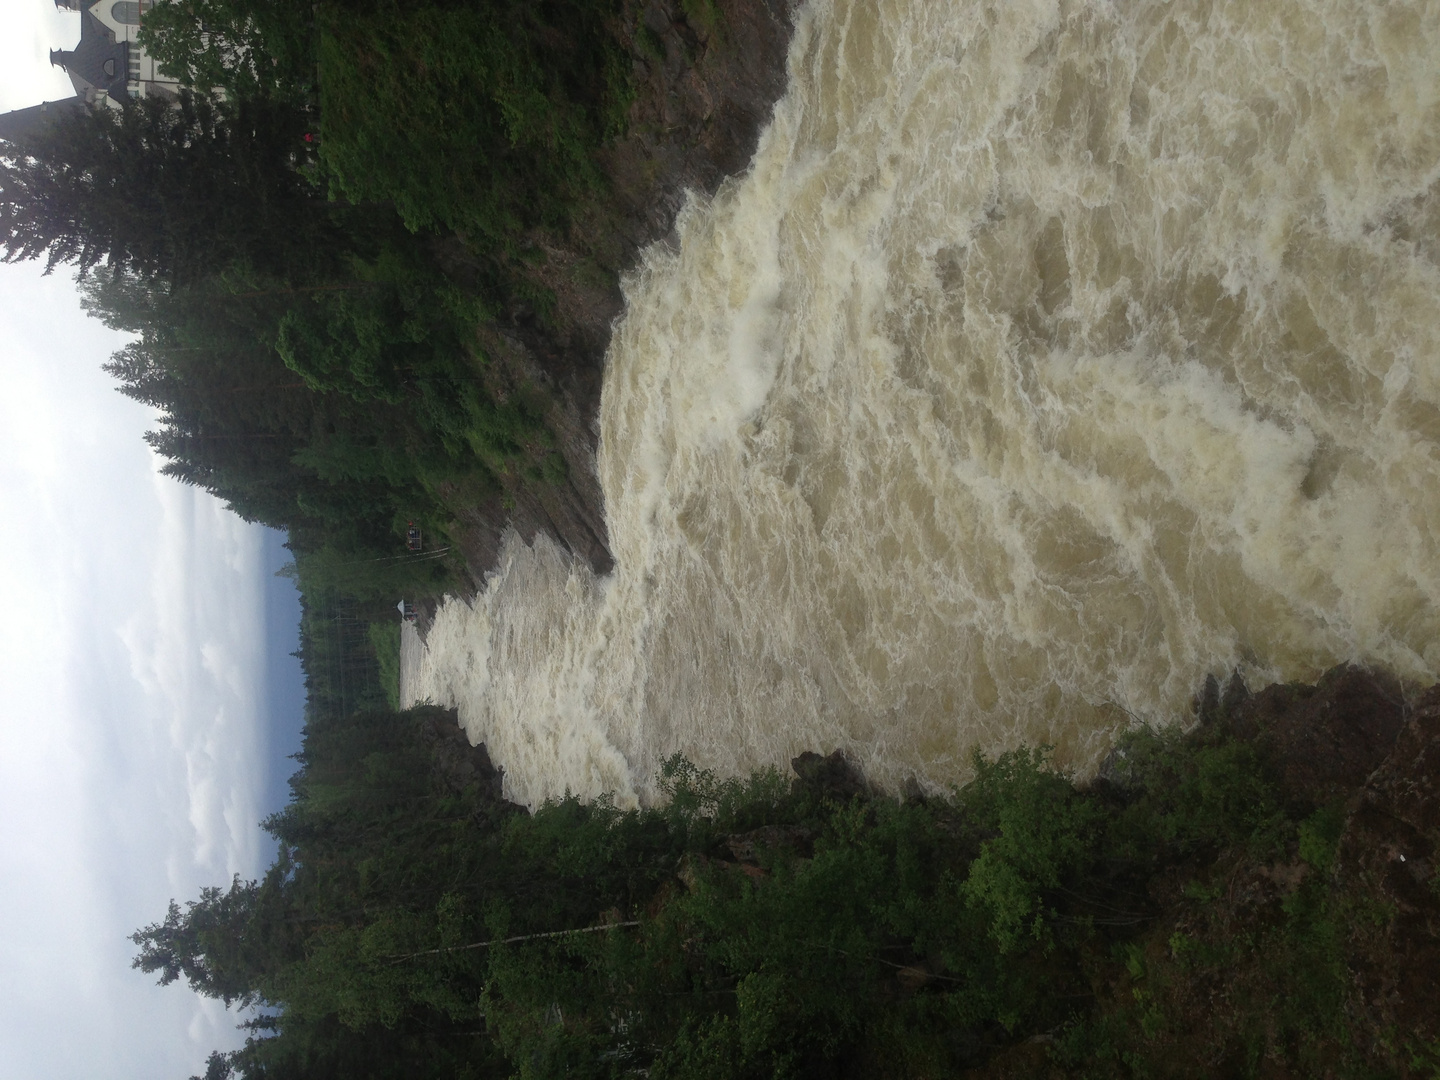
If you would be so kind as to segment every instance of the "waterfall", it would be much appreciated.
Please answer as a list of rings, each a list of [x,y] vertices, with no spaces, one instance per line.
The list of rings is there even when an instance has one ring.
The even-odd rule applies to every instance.
[[[1060,763],[1084,773],[1127,724],[1181,720],[1204,675],[1240,669],[1251,684],[1313,676],[1343,659],[1382,664],[1412,679],[1440,679],[1440,3],[1411,0],[1089,0],[814,0],[799,13],[785,91],[748,171],[682,211],[674,243],[653,245],[625,284],[627,307],[607,356],[598,462],[616,568],[604,578],[542,538],[530,548],[513,536],[475,603],[447,600],[427,637],[406,647],[406,696],[456,706],[467,730],[506,770],[510,797],[532,804],[565,792],[646,801],[659,763],[676,751],[725,774],[780,764],[803,749],[847,748],[880,785],[942,787],[967,778],[971,751],[1048,742]]]

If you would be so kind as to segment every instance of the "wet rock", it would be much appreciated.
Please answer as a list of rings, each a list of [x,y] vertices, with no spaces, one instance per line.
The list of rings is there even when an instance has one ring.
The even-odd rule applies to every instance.
[[[1236,735],[1256,743],[1277,769],[1282,790],[1294,803],[1318,807],[1342,799],[1361,784],[1389,754],[1405,720],[1406,708],[1403,690],[1397,679],[1388,674],[1342,664],[1325,673],[1316,685],[1275,684],[1227,709],[1222,700],[1221,712]]]
[[[1115,745],[1107,754],[1101,763],[1091,787],[1103,793],[1108,789],[1122,796],[1129,794],[1135,785],[1136,777],[1134,765],[1125,749]]]
[[[1215,721],[1220,715],[1220,690],[1218,680],[1214,674],[1207,674],[1203,687],[1192,703],[1198,722],[1203,726],[1207,726]]]
[[[505,799],[503,795],[503,770],[492,763],[484,744],[472,745],[459,723],[457,711],[430,706],[420,711],[419,721],[422,740],[429,748],[433,773],[437,781],[456,795],[478,786],[488,804],[501,813],[526,812],[524,808]]]
[[[793,759],[792,766],[797,778],[791,785],[795,792],[809,791],[820,796],[842,801],[870,794],[869,786],[858,766],[839,748],[826,756],[808,751]]]
[[[1220,715],[1226,717],[1235,715],[1251,698],[1251,694],[1239,672],[1235,670],[1227,682],[1225,689],[1219,703]]]
[[[714,25],[687,16],[683,0],[646,0],[635,28],[633,77],[639,92],[629,115],[629,133],[603,155],[625,223],[622,230],[633,251],[669,232],[689,190],[710,193],[728,176],[745,169],[753,155],[760,134],[785,86],[785,65],[793,24],[789,0],[714,0]]]
[[[704,870],[710,861],[704,856],[689,851],[678,860],[675,875],[687,892],[693,892],[699,888]]]
[[[1251,698],[1250,692],[1239,672],[1235,670],[1227,681],[1222,692],[1218,678],[1213,674],[1207,674],[1201,690],[1192,701],[1192,710],[1200,726],[1205,727],[1227,718],[1234,717]]]
[[[769,876],[768,871],[752,864],[730,862],[725,860],[710,858],[701,854],[690,852],[681,857],[676,868],[675,876],[689,893],[696,891],[708,875],[716,872],[740,874],[754,882],[762,881]]]
[[[902,800],[907,803],[925,804],[929,802],[929,797],[917,778],[913,775],[907,776],[902,786]]]
[[[443,598],[431,596],[421,598],[414,603],[416,614],[414,625],[417,634],[421,642],[425,643]]]

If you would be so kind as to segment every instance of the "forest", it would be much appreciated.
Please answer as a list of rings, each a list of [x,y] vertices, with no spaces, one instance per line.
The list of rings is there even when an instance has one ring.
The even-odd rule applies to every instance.
[[[134,934],[138,969],[245,1011],[246,1046],[211,1056],[205,1078],[598,1077],[1440,1077],[1440,813],[1432,793],[1440,751],[1440,697],[1369,672],[1339,668],[1315,686],[1206,685],[1182,724],[1127,734],[1094,781],[1078,786],[1039,747],[973,761],[975,781],[947,793],[874,791],[840,751],[735,781],[673,758],[660,776],[664,804],[635,810],[568,799],[529,811],[504,800],[502,776],[443,709],[397,707],[394,602],[476,587],[497,527],[528,516],[601,568],[608,556],[586,484],[584,417],[628,258],[665,223],[644,219],[670,179],[713,181],[742,162],[755,115],[706,145],[702,164],[675,149],[712,136],[659,123],[646,109],[694,69],[756,57],[730,4],[615,0],[318,0],[172,0],[146,13],[142,40],[184,87],[177,103],[152,98],[76,115],[0,150],[0,219],[5,257],[78,273],[90,313],[135,337],[107,366],[123,393],[160,414],[149,440],[173,477],[214,493],[246,520],[287,530],[302,598],[308,719],[289,805],[264,823],[279,851],[264,877],[211,887]],[[423,527],[424,550],[406,553],[409,523]]]
[[[549,251],[583,249],[563,273],[616,297],[621,254],[593,219],[606,200],[596,155],[618,134],[632,96],[619,4],[608,0],[548,0],[544,3],[320,4],[298,16],[294,5],[236,0],[176,0],[147,13],[140,33],[148,49],[183,84],[179,103],[155,96],[67,116],[15,146],[0,164],[0,209],[5,257],[78,271],[90,313],[137,338],[107,365],[123,393],[158,410],[162,423],[148,436],[172,476],[212,491],[244,518],[288,531],[303,578],[403,553],[407,523],[420,523],[431,553],[452,548],[462,511],[485,505],[501,516],[518,501],[564,484],[570,469],[547,422],[560,381],[600,362],[598,351],[572,358]],[[458,555],[343,576],[356,599],[433,594],[464,579],[465,561]],[[528,339],[561,354],[548,373],[524,356]]]
[[[1096,780],[1080,787],[1052,767],[1043,748],[974,759],[976,779],[944,796],[875,793],[842,753],[801,755],[788,779],[775,771],[725,781],[676,757],[662,770],[663,805],[631,810],[566,798],[529,812],[502,799],[501,776],[444,709],[311,713],[290,805],[264,823],[280,850],[263,879],[213,888],[134,934],[139,968],[253,1012],[244,1049],[212,1056],[206,1077],[629,1077],[707,1078],[1433,1076],[1440,1063],[1435,982],[1440,897],[1433,778],[1440,755],[1440,691],[1415,699],[1390,678],[1339,667],[1314,686],[1274,686],[1252,696],[1238,679],[1204,688],[1192,731],[1136,729],[1120,741]]]

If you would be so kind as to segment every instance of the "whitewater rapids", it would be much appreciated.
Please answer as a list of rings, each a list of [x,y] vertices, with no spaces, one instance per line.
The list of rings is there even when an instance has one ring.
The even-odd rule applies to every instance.
[[[799,12],[787,88],[748,172],[682,212],[674,243],[653,246],[625,285],[627,305],[607,358],[598,460],[616,569],[603,578],[547,541],[511,541],[475,603],[447,600],[423,646],[411,632],[404,647],[404,698],[456,706],[467,730],[505,769],[509,797],[531,805],[566,792],[646,802],[660,761],[677,751],[723,773],[742,774],[809,749],[847,748],[880,785],[940,787],[966,779],[969,751],[1050,742],[1062,763],[1084,773],[1126,724],[1182,720],[1204,675],[1240,669],[1251,683],[1312,676],[1341,659],[1383,664],[1416,681],[1440,677],[1440,2],[1340,0],[1006,0],[815,0]]]

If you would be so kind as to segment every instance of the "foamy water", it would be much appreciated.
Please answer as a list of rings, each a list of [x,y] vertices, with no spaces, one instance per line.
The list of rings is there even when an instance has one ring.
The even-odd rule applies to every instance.
[[[1440,3],[1257,0],[1099,3],[831,0],[804,8],[790,57],[790,84],[749,173],[682,214],[678,247],[653,247],[627,285],[628,306],[607,358],[599,465],[617,568],[602,579],[543,539],[531,549],[513,539],[476,603],[447,602],[427,639],[406,647],[406,696],[457,706],[466,729],[506,768],[510,796],[531,803],[565,792],[645,800],[659,762],[676,751],[729,774],[844,745],[882,785],[963,781],[970,751],[1049,741],[1070,767],[1091,768],[1119,726],[1181,718],[1205,674],[1240,668],[1252,682],[1311,677],[1338,660],[1377,661],[1418,680],[1440,676]]]

